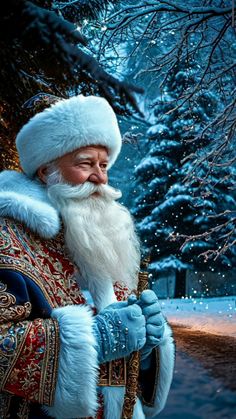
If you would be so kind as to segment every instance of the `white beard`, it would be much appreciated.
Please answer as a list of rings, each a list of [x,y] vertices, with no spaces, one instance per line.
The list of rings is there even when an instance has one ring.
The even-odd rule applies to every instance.
[[[65,226],[65,242],[73,261],[79,267],[81,285],[87,285],[89,289],[94,288],[92,294],[96,293],[96,287],[98,283],[105,286],[108,282],[112,285],[117,281],[125,284],[131,289],[136,288],[137,284],[137,277],[140,261],[140,250],[139,241],[135,232],[133,221],[129,212],[125,207],[114,201],[121,196],[121,192],[107,185],[96,185],[90,182],[87,182],[82,185],[76,186],[61,183],[48,187],[48,191],[50,198],[54,201],[60,212]],[[100,195],[90,195],[97,191]]]

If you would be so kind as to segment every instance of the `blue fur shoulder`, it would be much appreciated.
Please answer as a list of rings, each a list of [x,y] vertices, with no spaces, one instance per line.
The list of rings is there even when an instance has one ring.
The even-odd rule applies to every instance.
[[[57,210],[49,200],[45,186],[39,180],[31,180],[23,173],[10,170],[6,170],[0,173],[0,216],[10,218],[23,223],[31,230],[37,233],[44,238],[51,238],[57,235],[60,229],[60,218]]]

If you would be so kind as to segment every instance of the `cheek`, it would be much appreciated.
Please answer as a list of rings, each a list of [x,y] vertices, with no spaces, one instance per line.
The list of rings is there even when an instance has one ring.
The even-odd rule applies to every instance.
[[[105,181],[107,185],[108,182],[108,174],[106,172],[105,177]]]
[[[62,169],[62,173],[64,180],[72,184],[81,184],[85,182],[88,178],[89,174],[84,171],[80,168],[72,167],[64,167],[66,168]]]

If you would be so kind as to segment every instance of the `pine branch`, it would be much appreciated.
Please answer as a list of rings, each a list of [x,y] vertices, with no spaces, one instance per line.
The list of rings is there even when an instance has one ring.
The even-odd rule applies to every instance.
[[[75,25],[59,16],[53,11],[44,9],[36,5],[29,1],[19,0],[10,0],[4,4],[2,16],[0,21],[3,34],[3,40],[9,49],[9,53],[5,55],[4,60],[6,67],[8,59],[10,64],[13,58],[13,67],[16,74],[11,77],[15,80],[19,79],[19,72],[26,74],[28,68],[27,57],[31,57],[31,62],[34,61],[37,65],[41,74],[52,80],[50,88],[54,84],[58,84],[60,89],[65,92],[65,87],[69,88],[81,84],[83,91],[98,93],[106,97],[117,112],[129,114],[134,111],[140,114],[135,97],[135,93],[141,93],[142,89],[119,80],[107,73],[93,57],[77,46],[79,45],[86,45],[86,39],[77,29]],[[23,101],[31,96],[24,94]],[[4,99],[4,86],[3,84],[2,96]],[[102,7],[102,1],[97,3]],[[9,92],[7,92],[5,97],[9,97]],[[19,50],[24,52],[19,55]],[[4,73],[4,65],[1,72]],[[9,74],[7,69],[5,76]],[[18,52],[19,58],[16,57]]]

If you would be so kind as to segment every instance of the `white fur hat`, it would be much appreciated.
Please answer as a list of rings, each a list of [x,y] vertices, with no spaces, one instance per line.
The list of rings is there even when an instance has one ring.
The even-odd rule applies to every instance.
[[[108,149],[109,159],[109,169],[115,161],[120,151],[122,140],[115,113],[109,104],[104,98],[93,96],[84,97],[82,94],[71,98],[61,100],[31,118],[20,130],[16,138],[16,145],[19,155],[21,166],[25,173],[31,178],[40,166],[60,157],[79,148],[91,145],[100,145],[104,146]]]

